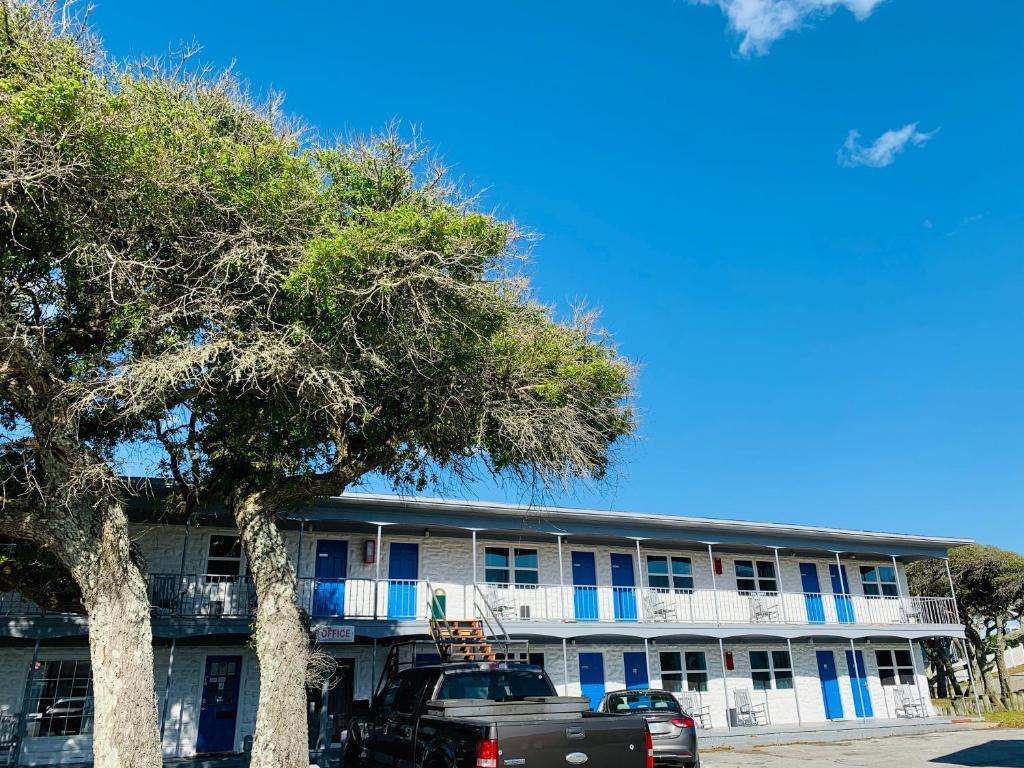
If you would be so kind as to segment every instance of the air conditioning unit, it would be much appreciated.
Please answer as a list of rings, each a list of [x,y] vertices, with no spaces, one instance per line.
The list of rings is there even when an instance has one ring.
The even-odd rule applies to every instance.
[[[529,605],[521,605],[519,608],[519,616],[520,620],[529,620],[531,617],[531,609]]]

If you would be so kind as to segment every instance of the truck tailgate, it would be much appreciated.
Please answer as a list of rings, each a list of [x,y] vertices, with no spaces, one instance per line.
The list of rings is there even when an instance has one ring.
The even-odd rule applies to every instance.
[[[646,768],[645,722],[640,717],[595,717],[553,721],[549,720],[500,722],[496,724],[499,753],[498,768],[569,768],[586,764],[587,768]]]

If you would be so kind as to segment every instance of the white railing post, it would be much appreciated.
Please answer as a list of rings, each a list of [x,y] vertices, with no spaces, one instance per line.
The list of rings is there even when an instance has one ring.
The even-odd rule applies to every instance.
[[[786,604],[783,588],[781,563],[779,557],[779,548],[772,546],[775,561],[777,574],[776,573],[781,616],[783,623],[788,623]]]
[[[377,524],[376,542],[375,549],[375,558],[374,562],[375,568],[375,574],[373,596],[374,600],[373,617],[376,620],[379,616],[379,591],[380,579],[381,561],[383,556],[382,549],[382,534],[383,524]]]
[[[565,586],[562,535],[557,535],[557,543],[559,570],[559,589],[563,624],[569,620],[566,590]]]
[[[794,657],[791,640],[787,637],[787,648],[789,653],[790,665],[793,677],[793,689],[796,708],[796,713],[798,721],[798,725],[802,727],[802,719],[800,707],[799,696],[797,689],[797,678],[798,678],[796,661]]]
[[[637,557],[637,574],[639,583],[635,589],[635,597],[637,605],[637,620],[642,623],[645,621],[643,606],[643,595],[644,581],[640,540],[638,537],[635,541]],[[669,578],[671,582],[671,566],[669,566],[670,570]]]
[[[953,612],[953,621],[950,623],[959,623],[960,620],[956,594],[948,557],[944,558],[944,562],[951,593]]]

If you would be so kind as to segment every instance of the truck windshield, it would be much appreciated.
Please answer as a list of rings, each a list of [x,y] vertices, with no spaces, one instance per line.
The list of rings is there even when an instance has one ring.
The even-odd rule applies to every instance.
[[[546,696],[556,695],[545,675],[535,670],[468,670],[446,673],[439,692],[436,698],[440,700],[459,699],[471,699],[492,700],[500,702],[509,701],[520,701],[527,697]]]

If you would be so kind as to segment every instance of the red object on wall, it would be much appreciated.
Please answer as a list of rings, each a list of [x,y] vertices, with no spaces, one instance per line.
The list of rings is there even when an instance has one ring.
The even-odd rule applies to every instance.
[[[373,540],[367,540],[364,544],[364,564],[371,564],[375,563],[376,555],[376,542]]]
[[[734,659],[732,651],[726,651],[724,655],[725,657],[725,664],[727,671],[734,671]]]
[[[714,558],[714,565],[715,575],[719,576],[723,574],[723,566],[721,558]]]

